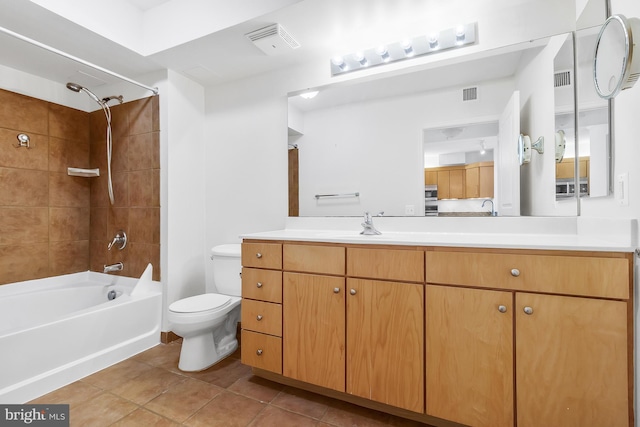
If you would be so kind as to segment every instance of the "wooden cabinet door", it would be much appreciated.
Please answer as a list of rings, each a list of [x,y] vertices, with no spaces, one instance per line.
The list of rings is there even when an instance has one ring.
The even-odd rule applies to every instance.
[[[627,316],[627,302],[619,301],[521,293],[516,293],[516,367],[517,427],[544,427],[629,426],[631,416],[629,406],[629,374]]]
[[[449,180],[450,178],[449,186],[450,198],[461,199],[465,197],[465,183],[464,179],[465,175],[463,169],[459,169],[455,170],[451,170]]]
[[[437,174],[438,195],[438,199],[446,199],[450,198],[450,173],[447,169],[446,171],[438,171]]]
[[[348,278],[347,283],[347,362],[347,381],[346,392],[355,395],[393,406],[420,413],[424,412],[424,363],[423,359],[424,321],[424,285]]]
[[[425,292],[426,332],[426,414],[475,427],[512,427],[514,422],[513,311],[513,297],[511,292],[428,285]]]
[[[425,169],[424,173],[425,179],[425,185],[437,185],[438,183],[438,172],[436,171]]]
[[[345,388],[345,278],[284,272],[283,277],[283,375],[297,380],[344,392]]]
[[[494,198],[494,166],[480,166],[479,169],[479,197],[486,198]]]
[[[473,167],[465,170],[465,198],[475,198],[480,197],[480,167]]]

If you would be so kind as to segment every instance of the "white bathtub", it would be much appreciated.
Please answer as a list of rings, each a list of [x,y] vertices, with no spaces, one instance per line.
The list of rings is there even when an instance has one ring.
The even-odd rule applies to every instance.
[[[160,338],[162,295],[160,283],[151,280],[151,264],[140,279],[136,279],[91,272],[78,273],[43,279],[0,285],[0,403],[24,403],[159,344]],[[108,294],[113,290],[117,296],[109,301]]]

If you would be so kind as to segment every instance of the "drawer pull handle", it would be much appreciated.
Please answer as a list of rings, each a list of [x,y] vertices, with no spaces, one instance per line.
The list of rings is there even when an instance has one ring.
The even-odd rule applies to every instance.
[[[355,289],[351,289],[350,292],[351,295],[356,295],[357,291]]]
[[[340,292],[340,288],[336,287],[337,288],[334,288],[333,292],[337,294],[338,293]]]
[[[260,253],[256,253],[256,257],[259,259],[262,258],[262,254]]]
[[[521,274],[520,273],[519,269],[515,269],[515,268],[511,270],[511,274],[513,277],[517,277]]]
[[[530,315],[534,314],[533,313],[533,311],[532,307],[526,306],[523,310],[525,314]]]
[[[258,287],[256,288],[260,288],[264,285],[260,282],[257,282],[256,286]]]
[[[507,311],[507,307],[503,305],[501,305],[498,307],[498,311],[501,313],[506,313]]]
[[[264,318],[263,317],[262,315],[257,315],[256,319],[258,320],[256,321],[260,321]]]
[[[262,349],[258,349],[256,352],[257,355],[260,356],[263,354],[263,350]]]

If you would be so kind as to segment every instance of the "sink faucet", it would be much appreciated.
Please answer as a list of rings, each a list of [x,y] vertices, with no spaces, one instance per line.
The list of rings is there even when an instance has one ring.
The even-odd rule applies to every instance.
[[[123,264],[122,262],[118,262],[118,263],[110,265],[104,265],[104,273],[108,273],[112,272],[119,271],[123,270]]]
[[[484,200],[481,206],[482,207],[484,207],[486,202],[490,202],[491,204],[491,216],[497,216],[497,213],[494,208],[494,204],[493,200],[489,199],[485,199],[487,200]]]
[[[373,223],[372,217],[369,212],[365,212],[364,217],[364,221],[361,225],[365,228],[360,233],[360,234],[365,235],[379,235],[382,233],[376,229]]]

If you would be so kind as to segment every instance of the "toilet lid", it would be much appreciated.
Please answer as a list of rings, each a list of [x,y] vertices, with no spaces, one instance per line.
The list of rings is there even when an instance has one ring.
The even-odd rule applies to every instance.
[[[220,309],[230,304],[231,298],[230,296],[213,293],[208,293],[190,297],[176,301],[170,305],[169,310],[174,312],[185,313],[190,313]]]

